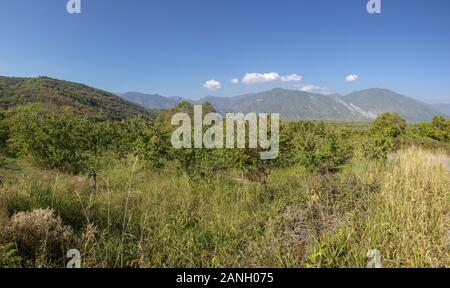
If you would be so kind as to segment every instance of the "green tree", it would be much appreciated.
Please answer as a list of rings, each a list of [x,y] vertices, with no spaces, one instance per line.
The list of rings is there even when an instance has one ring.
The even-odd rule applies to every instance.
[[[422,135],[433,139],[437,141],[448,142],[450,141],[450,120],[448,120],[441,116],[436,116],[431,123],[425,122],[427,123],[421,123],[419,126],[419,130]]]
[[[388,154],[399,149],[401,142],[400,143],[401,136],[405,134],[407,126],[406,121],[399,114],[395,113],[384,113],[378,117],[372,125],[370,132],[370,140],[368,145],[365,149],[366,155],[371,158],[376,159],[385,159]]]
[[[36,162],[41,165],[50,168],[57,168],[76,173],[84,171],[93,165],[93,149],[90,135],[92,135],[92,125],[86,117],[79,116],[68,110],[60,112],[51,111],[47,111],[42,106],[36,105],[26,105],[16,109],[11,116],[10,123],[10,133],[11,141],[10,146],[21,155],[31,155]]]
[[[294,152],[294,159],[300,164],[305,167],[308,171],[313,172],[321,171],[322,172],[331,172],[336,170],[348,160],[352,154],[352,148],[348,141],[346,140],[342,131],[338,129],[328,128],[323,122],[319,123],[307,122],[297,122],[290,128],[294,130],[288,133],[292,135],[292,142],[288,145],[291,146]]]
[[[134,117],[121,122],[115,122],[109,123],[111,139],[113,149],[118,157],[121,158],[125,157],[129,154],[138,155],[146,167],[151,168],[160,168],[164,166],[169,159],[169,140],[167,132],[159,123],[150,121],[149,119],[142,117]]]
[[[9,138],[9,130],[10,124],[9,124],[7,111],[1,110],[0,111],[0,151],[2,151],[7,147],[7,143]]]

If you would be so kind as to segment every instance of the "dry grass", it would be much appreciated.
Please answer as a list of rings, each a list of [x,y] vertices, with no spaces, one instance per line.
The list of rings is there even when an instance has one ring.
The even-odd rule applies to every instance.
[[[367,260],[366,256],[368,249],[378,249],[382,256],[383,267],[450,267],[450,255],[448,233],[449,229],[450,187],[449,171],[429,153],[415,148],[411,148],[395,155],[387,165],[386,169],[382,176],[383,184],[379,192],[372,195],[367,201],[367,210],[355,211],[355,215],[347,226],[334,233],[326,235],[319,240],[312,255],[311,260],[313,266],[344,267],[364,267]]]
[[[63,226],[61,219],[55,216],[52,210],[37,209],[30,212],[21,212],[13,215],[3,228],[3,237],[7,242],[16,243],[18,252],[24,260],[33,262],[40,261],[45,265],[49,262],[57,261],[64,258],[65,253],[68,249],[70,241],[73,237],[71,229],[67,227]]]
[[[0,228],[4,227],[6,224],[8,220],[8,217],[6,205],[3,200],[3,198],[0,198]],[[0,229],[0,234],[3,230],[4,229]],[[0,240],[1,238],[1,233],[0,235]]]

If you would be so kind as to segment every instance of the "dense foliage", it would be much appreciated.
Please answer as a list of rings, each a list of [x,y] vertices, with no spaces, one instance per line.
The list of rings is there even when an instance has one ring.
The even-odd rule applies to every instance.
[[[325,172],[329,172],[334,171],[346,162],[352,155],[352,148],[348,140],[350,136],[347,132],[341,129],[335,129],[327,126],[322,122],[317,123],[311,122],[294,122],[288,124],[283,131],[286,135],[283,135],[282,143],[283,149],[282,154],[285,153],[282,157],[282,162],[290,161],[294,163],[298,163],[303,166],[309,171],[314,172],[320,171]]]
[[[399,114],[393,113],[384,113],[376,119],[372,126],[370,130],[370,138],[368,146],[366,150],[368,156],[375,159],[382,159],[387,158],[388,154],[400,148],[400,137],[405,133],[407,126],[406,122]]]
[[[445,118],[441,116],[436,116],[431,123],[426,122],[420,124],[419,128],[422,135],[430,138],[437,141],[448,142],[450,141],[450,120],[446,119]]]

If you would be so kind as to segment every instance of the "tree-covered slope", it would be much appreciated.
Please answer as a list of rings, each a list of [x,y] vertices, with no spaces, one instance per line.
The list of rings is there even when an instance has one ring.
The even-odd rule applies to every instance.
[[[145,115],[149,113],[143,108],[135,104],[133,104],[111,93],[97,89],[81,84],[54,79],[46,77],[30,78],[0,77],[0,108],[6,109],[29,103],[42,103],[57,108],[69,107],[78,113],[94,118],[123,119],[135,115]]]

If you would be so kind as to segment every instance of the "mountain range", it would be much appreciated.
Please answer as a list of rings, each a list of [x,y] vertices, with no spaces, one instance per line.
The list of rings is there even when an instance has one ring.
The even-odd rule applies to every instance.
[[[450,116],[450,105],[432,105],[401,95],[390,90],[376,88],[359,91],[343,96],[335,94],[331,95],[325,95],[301,91],[276,88],[272,90],[258,93],[248,94],[231,97],[219,97],[209,96],[197,101],[187,100],[193,103],[209,102],[221,113],[234,112],[280,113],[282,118],[292,120],[318,120],[357,121],[369,121],[374,119],[383,112],[397,112],[410,122],[429,121],[436,115]],[[168,97],[138,93],[127,93],[119,95],[127,100],[148,108],[165,108],[172,107],[181,101],[186,100],[180,97]]]
[[[180,97],[167,97],[155,94],[146,94],[135,92],[115,94],[81,84],[44,77],[30,78],[0,77],[0,108],[6,109],[29,103],[40,103],[57,108],[69,107],[76,112],[92,118],[105,119],[122,119],[137,115],[152,116],[158,110],[172,108],[182,101],[187,101],[194,103],[210,102],[219,113],[234,112],[280,113],[282,118],[290,120],[323,120],[346,121],[371,121],[384,112],[397,112],[410,122],[428,121],[437,115],[450,116],[450,104],[442,104],[430,105],[385,89],[370,89],[359,91],[343,96],[335,94],[331,95],[325,95],[295,90],[288,90],[278,88],[268,91],[231,97],[219,97],[209,96],[196,101],[184,99]]]

